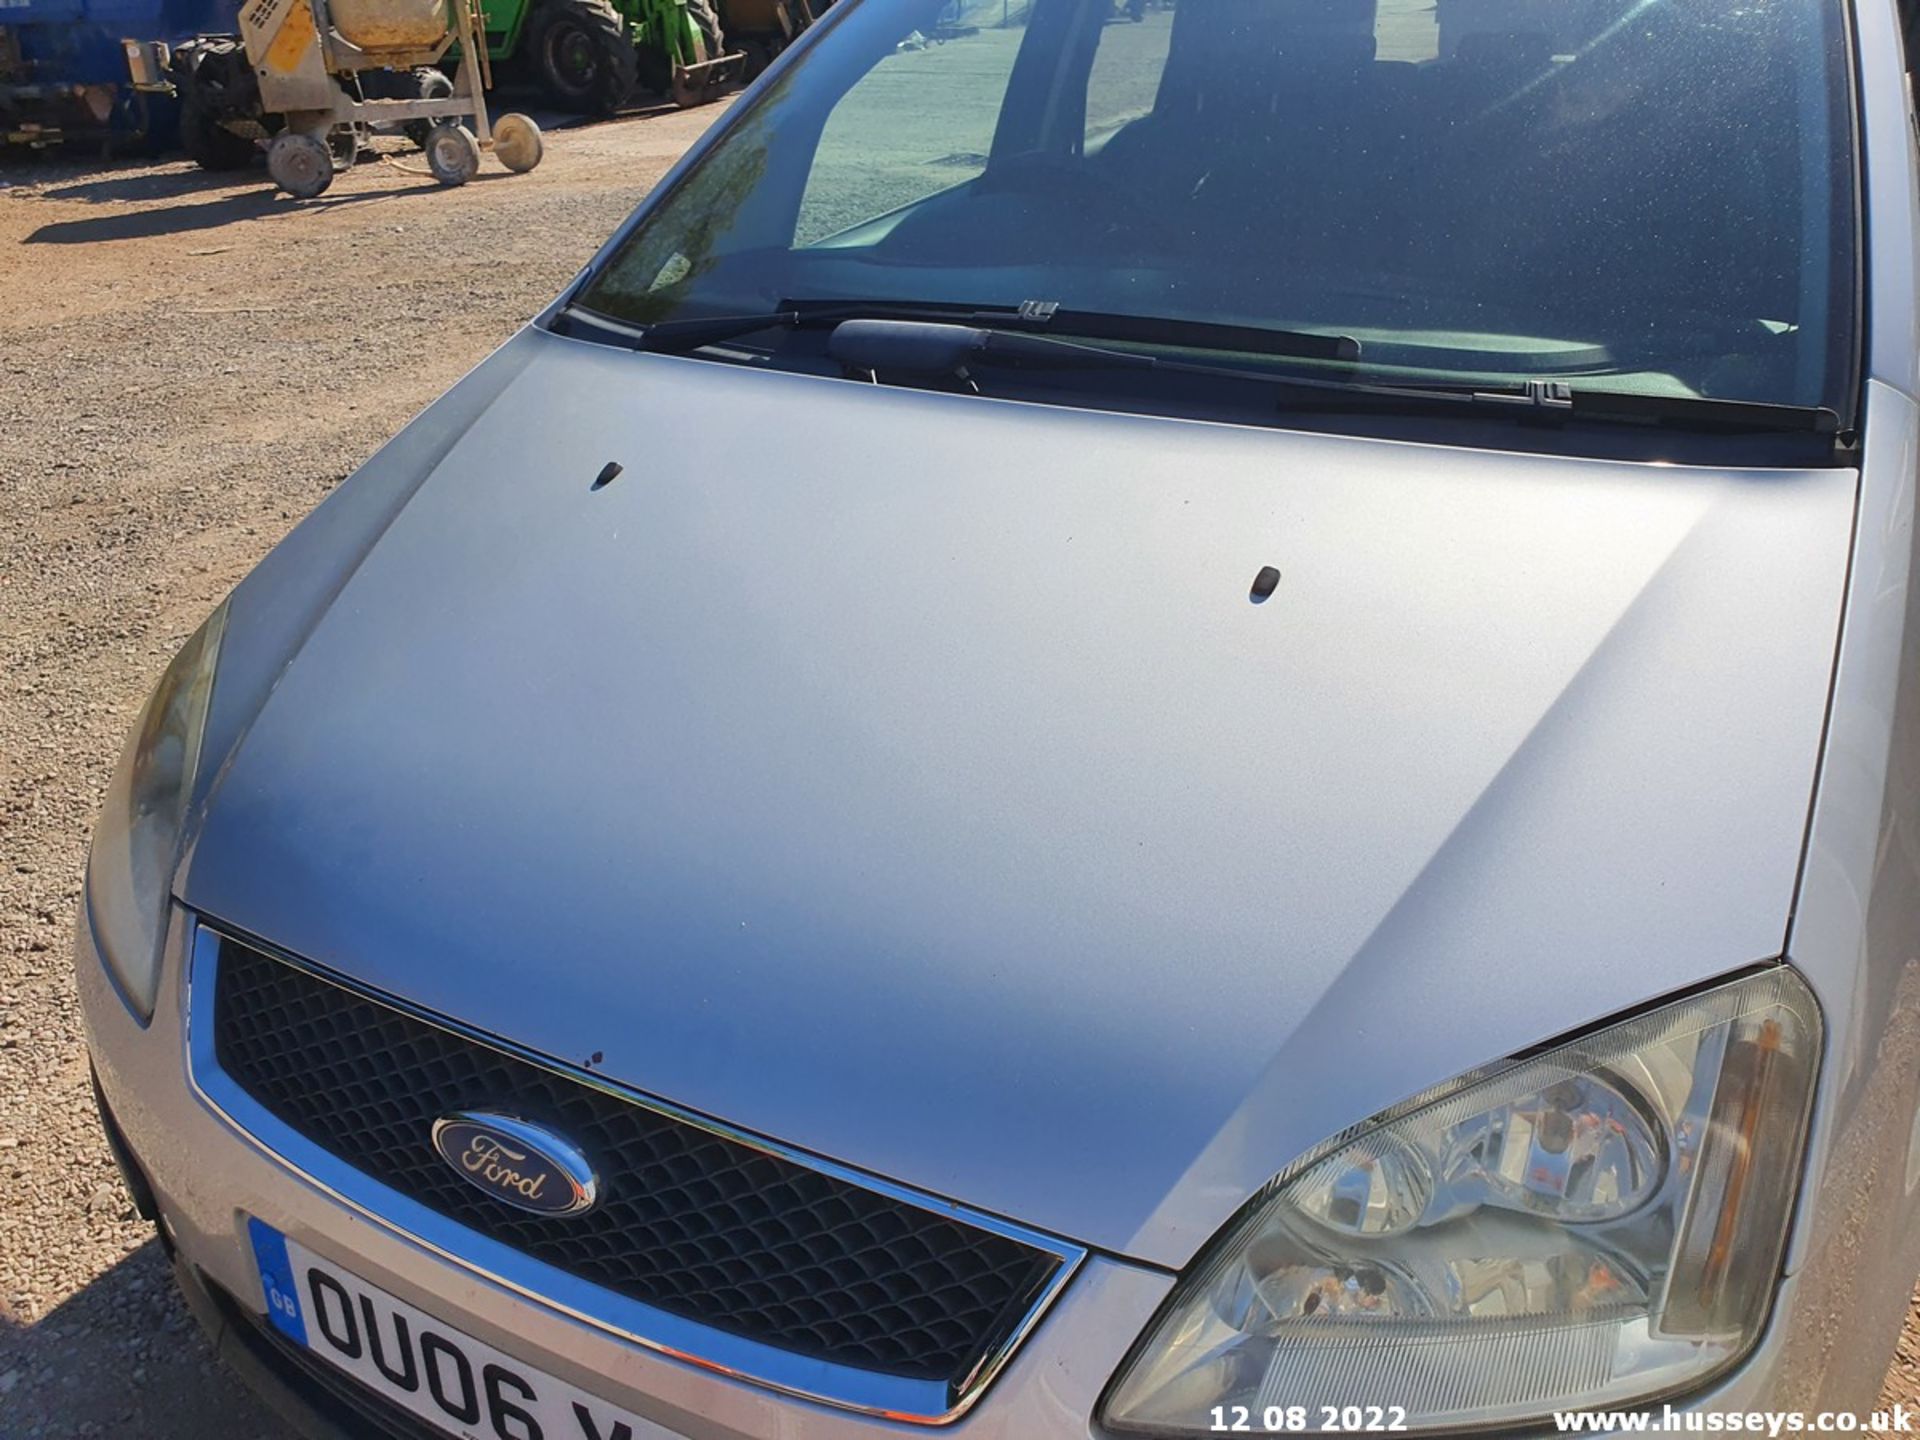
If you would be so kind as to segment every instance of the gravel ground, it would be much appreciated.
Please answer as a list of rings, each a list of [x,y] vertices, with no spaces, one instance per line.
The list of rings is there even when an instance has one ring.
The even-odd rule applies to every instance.
[[[277,1424],[212,1361],[172,1291],[161,1258],[119,1187],[93,1117],[68,953],[89,824],[122,737],[151,681],[191,629],[282,534],[408,418],[541,306],[718,110],[628,120],[550,135],[546,163],[531,177],[489,176],[453,193],[384,164],[362,165],[318,202],[298,206],[270,195],[261,176],[207,177],[180,163],[101,170],[57,161],[0,167],[0,762],[0,1436],[109,1435],[176,1440],[247,1440],[280,1434]],[[1884,1402],[1920,1403],[1920,1310],[1888,1375]]]
[[[522,178],[491,170],[458,192],[382,163],[364,164],[311,205],[273,197],[262,174],[214,178],[181,163],[105,169],[55,160],[0,165],[0,1222],[0,1435],[229,1440],[280,1434],[277,1424],[214,1363],[173,1292],[162,1260],[119,1185],[93,1116],[68,952],[88,829],[126,728],[164,662],[227,590],[348,472],[553,296],[667,166],[720,112],[717,107],[552,133],[542,168]]]

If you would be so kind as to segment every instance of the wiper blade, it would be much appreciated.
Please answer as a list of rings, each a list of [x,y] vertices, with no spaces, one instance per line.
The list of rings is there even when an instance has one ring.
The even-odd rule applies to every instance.
[[[1841,425],[1839,414],[1828,408],[1683,396],[1648,395],[1576,388],[1564,382],[1534,381],[1514,390],[1405,386],[1313,377],[1179,359],[1131,350],[1116,350],[1054,336],[991,327],[856,317],[838,323],[829,341],[829,354],[844,365],[873,372],[965,375],[971,366],[1074,370],[1145,370],[1252,382],[1277,392],[1280,409],[1293,412],[1357,412],[1414,415],[1494,416],[1534,423],[1645,424],[1703,432],[1769,432],[1838,435]]]
[[[989,308],[891,300],[784,301],[779,309],[757,313],[663,321],[639,328],[575,305],[562,312],[562,317],[640,350],[663,353],[686,353],[764,330],[831,329],[848,320],[867,319],[997,328],[1130,343],[1228,351],[1287,358],[1353,361],[1360,357],[1360,342],[1347,336],[1064,309],[1053,301],[1026,301],[1016,308]]]
[[[1382,410],[1432,414],[1463,413],[1505,415],[1518,421],[1554,424],[1572,421],[1645,424],[1694,431],[1839,434],[1841,417],[1831,408],[1689,396],[1655,395],[1582,388],[1558,381],[1531,381],[1514,390],[1294,381],[1288,377],[1274,377],[1276,383],[1295,393],[1309,382],[1319,394],[1305,398],[1307,407]],[[1282,396],[1286,408],[1300,408],[1296,394]]]
[[[1344,386],[1345,398],[1282,396],[1283,409],[1343,409],[1437,415],[1505,416],[1521,423],[1558,425],[1572,422],[1613,425],[1641,425],[1708,434],[1773,433],[1838,436],[1842,425],[1838,413],[1828,408],[1690,396],[1652,395],[1579,388],[1563,382],[1533,381],[1516,390],[1367,385]]]
[[[1513,390],[1384,384],[1274,372],[1085,344],[1092,339],[1292,358],[1358,360],[1361,345],[1351,337],[1062,309],[1051,302],[1026,302],[1016,309],[992,310],[911,301],[791,301],[771,312],[668,321],[637,328],[573,305],[561,315],[638,350],[681,354],[767,329],[830,329],[829,353],[843,364],[874,371],[952,374],[973,363],[1011,368],[1153,370],[1256,382],[1275,388],[1282,409],[1440,415],[1500,415],[1530,423],[1640,424],[1698,432],[1761,432],[1839,435],[1842,419],[1831,408],[1689,396],[1638,394],[1535,380]]]
[[[1027,368],[1084,369],[1157,369],[1166,364],[1159,357],[1138,352],[1113,350],[1064,339],[999,328],[854,317],[836,325],[828,341],[828,354],[843,365],[875,372],[904,372],[924,374],[962,374],[971,363]]]
[[[876,301],[872,302],[790,303],[780,309],[761,313],[693,318],[660,322],[628,332],[634,349],[658,353],[686,353],[764,330],[830,329],[845,321],[858,318],[897,318],[903,320],[979,320],[1001,323],[1018,319],[1015,310],[998,312]]]
[[[1347,335],[1111,313],[1069,310],[1047,302],[1027,302],[1020,309],[1021,318],[1046,333],[1077,338],[1288,358],[1353,362],[1361,358],[1361,341]]]
[[[1726,430],[1837,435],[1842,427],[1839,413],[1827,407],[1729,400],[1707,397],[1634,394],[1602,390],[1587,390],[1563,386],[1567,408],[1573,419],[1613,422],[1636,422],[1690,430]]]
[[[1316,391],[1339,390],[1340,396],[1307,396],[1305,407],[1399,411],[1403,413],[1505,415],[1520,422],[1555,424],[1574,422],[1651,425],[1697,432],[1769,432],[1837,435],[1841,427],[1839,414],[1829,408],[1691,396],[1655,395],[1576,387],[1566,382],[1535,380],[1512,390],[1338,383],[1314,384]],[[1302,389],[1302,382],[1276,377],[1290,392]],[[1282,396],[1285,408],[1301,408],[1297,395]]]

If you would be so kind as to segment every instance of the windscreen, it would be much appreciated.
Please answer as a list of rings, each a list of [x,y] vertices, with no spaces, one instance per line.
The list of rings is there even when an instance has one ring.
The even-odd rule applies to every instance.
[[[1837,6],[1822,0],[1191,0],[842,0],[856,7],[764,90],[697,167],[648,215],[580,299],[587,308],[633,323],[771,310],[788,301],[856,299],[989,307],[1047,301],[1072,310],[1351,336],[1367,371],[1479,383],[1561,378],[1591,388],[1849,408],[1855,276],[1847,59]]]

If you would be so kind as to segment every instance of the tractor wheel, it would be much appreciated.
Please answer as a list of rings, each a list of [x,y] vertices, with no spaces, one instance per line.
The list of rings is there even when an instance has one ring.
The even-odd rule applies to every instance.
[[[156,159],[160,152],[153,130],[149,95],[136,91],[122,91],[111,115],[108,135],[103,145],[103,159],[110,161],[123,158]]]
[[[573,113],[610,115],[630,97],[636,83],[637,57],[625,20],[608,0],[542,0],[528,20],[528,48],[537,78],[554,104]]]
[[[768,69],[784,47],[770,37],[754,36],[738,43],[747,58],[742,73],[742,79],[749,82]]]
[[[424,68],[414,71],[413,98],[425,100],[450,98],[454,93],[453,81],[438,69]],[[435,121],[428,119],[406,121],[402,128],[407,136],[418,149],[424,151]]]
[[[187,88],[181,95],[178,117],[178,127],[182,148],[199,167],[210,172],[223,172],[243,169],[251,164],[259,149],[254,141],[229,131],[193,89]]]
[[[688,13],[698,33],[704,54],[701,58],[707,60],[715,59],[725,53],[725,49],[720,20],[712,0],[687,0]]]
[[[673,82],[674,68],[664,53],[652,47],[636,49],[637,77],[637,87],[650,95],[666,96]]]

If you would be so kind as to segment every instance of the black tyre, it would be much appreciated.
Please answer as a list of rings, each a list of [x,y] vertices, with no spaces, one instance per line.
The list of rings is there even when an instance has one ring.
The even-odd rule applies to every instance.
[[[247,168],[255,158],[258,148],[252,139],[235,134],[221,124],[219,118],[208,106],[204,98],[188,86],[180,97],[178,123],[181,145],[188,156],[203,169],[212,172],[225,172]]]
[[[580,114],[611,114],[627,101],[636,86],[637,59],[625,20],[607,0],[542,0],[528,20],[526,48],[535,74],[550,100],[558,107]]]
[[[440,70],[422,69],[414,72],[413,99],[445,99],[455,94],[452,80]],[[428,139],[436,122],[430,118],[405,122],[402,128],[407,136],[417,148],[424,151],[427,147]]]
[[[770,38],[761,36],[752,36],[740,42],[740,48],[747,57],[742,73],[742,80],[750,81],[769,68],[783,47]]]
[[[638,88],[651,95],[666,96],[672,87],[674,71],[666,55],[659,49],[648,47],[636,51]]]
[[[725,53],[721,24],[713,0],[687,0],[688,13],[698,32],[705,51],[704,59],[714,59]]]
[[[103,159],[110,161],[125,158],[148,159],[157,158],[161,149],[154,131],[148,94],[135,91],[122,91],[116,101],[109,123],[109,133],[103,144]]]

